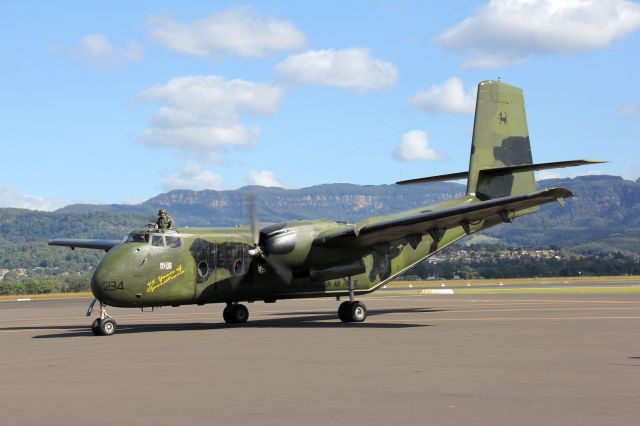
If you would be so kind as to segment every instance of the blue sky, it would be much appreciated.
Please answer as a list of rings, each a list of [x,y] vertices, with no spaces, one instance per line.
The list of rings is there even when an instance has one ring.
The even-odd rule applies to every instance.
[[[298,188],[325,183],[385,184],[409,178],[467,170],[476,86],[480,80],[499,78],[524,89],[534,161],[539,162],[584,158],[610,160],[609,164],[543,173],[542,177],[573,176],[577,173],[606,173],[636,179],[640,174],[640,33],[640,2],[621,0],[532,0],[452,1],[445,4],[410,0],[388,1],[155,2],[4,2],[0,8],[0,48],[3,60],[0,69],[0,121],[3,160],[0,170],[0,206],[50,210],[74,202],[107,203],[138,202],[171,189],[233,189],[253,183]]]

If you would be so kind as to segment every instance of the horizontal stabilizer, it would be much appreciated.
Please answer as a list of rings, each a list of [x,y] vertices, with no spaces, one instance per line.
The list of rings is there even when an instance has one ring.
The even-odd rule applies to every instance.
[[[53,239],[48,242],[48,245],[55,246],[60,246],[69,247],[73,250],[76,248],[101,249],[102,250],[108,251],[115,246],[119,244],[121,240],[90,239],[74,239],[60,238],[58,239]]]
[[[426,183],[444,181],[448,181],[464,179],[468,179],[468,172],[461,172],[457,173],[453,173],[435,176],[419,178],[407,180],[399,181],[395,183],[401,185],[422,183]]]
[[[572,160],[568,161],[552,162],[502,167],[481,169],[481,173],[489,175],[499,175],[531,171],[570,167],[606,163],[606,161],[596,160]],[[397,184],[402,185],[443,181],[448,181],[468,178],[468,172],[461,172],[442,175],[405,180],[396,182]]]

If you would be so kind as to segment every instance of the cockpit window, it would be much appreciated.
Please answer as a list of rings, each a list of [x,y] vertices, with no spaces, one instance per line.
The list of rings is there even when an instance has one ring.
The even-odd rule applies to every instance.
[[[164,242],[163,237],[162,235],[152,235],[152,239],[151,242],[153,246],[164,246]]]
[[[127,242],[144,243],[148,243],[149,241],[149,234],[143,233],[133,233],[128,235]]]
[[[166,238],[166,245],[171,248],[177,248],[181,246],[181,241],[180,237],[167,235],[165,238]]]

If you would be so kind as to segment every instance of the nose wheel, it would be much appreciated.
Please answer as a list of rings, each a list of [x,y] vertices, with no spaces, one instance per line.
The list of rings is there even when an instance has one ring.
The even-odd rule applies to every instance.
[[[106,309],[101,301],[99,310],[100,314],[100,318],[96,318],[93,322],[91,326],[91,330],[94,335],[99,336],[108,336],[112,335],[116,332],[117,328],[117,324],[115,320],[107,314]],[[88,316],[90,316],[92,311],[93,306],[95,303],[95,299],[87,312]]]

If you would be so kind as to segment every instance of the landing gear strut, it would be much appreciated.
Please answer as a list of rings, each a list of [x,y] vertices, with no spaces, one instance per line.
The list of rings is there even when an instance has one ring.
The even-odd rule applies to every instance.
[[[116,332],[117,328],[117,324],[115,320],[110,316],[107,313],[103,303],[100,302],[99,312],[101,317],[94,320],[91,326],[92,333],[97,336],[101,335],[104,336],[108,336],[112,335]],[[95,298],[87,312],[88,316],[91,315],[92,310],[95,303]]]
[[[349,322],[362,322],[366,319],[367,313],[367,309],[364,303],[354,300],[353,280],[349,276],[348,280],[349,294],[349,301],[342,302],[338,310],[338,316],[341,321],[346,323]]]
[[[245,305],[237,304],[227,303],[227,305],[223,311],[223,317],[225,322],[229,324],[238,324],[247,322],[249,316],[249,312]]]

